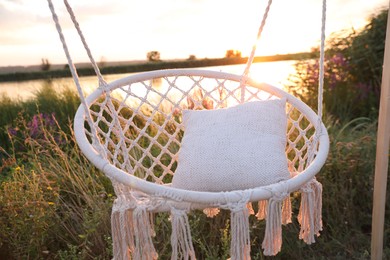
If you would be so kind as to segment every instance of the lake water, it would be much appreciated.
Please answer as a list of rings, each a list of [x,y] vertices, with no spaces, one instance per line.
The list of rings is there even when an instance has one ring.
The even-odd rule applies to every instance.
[[[270,62],[254,63],[251,67],[251,77],[260,82],[265,82],[281,88],[288,82],[288,77],[296,72],[294,67],[295,61],[279,61],[277,62]],[[4,82],[0,83],[0,95],[5,94],[9,96],[10,98],[15,99],[19,98],[24,100],[33,97],[36,92],[44,85],[45,80],[30,80],[32,81],[14,82]],[[198,69],[205,69],[226,72],[240,75],[244,72],[245,65],[231,65],[227,66],[205,67]],[[76,90],[74,83],[72,78],[60,78],[52,80],[52,86],[60,92],[66,87]],[[86,77],[81,77],[80,82],[86,93],[90,93],[97,87],[97,80],[95,76],[90,76]],[[126,74],[117,74],[107,75],[103,78],[108,82],[130,75],[135,73],[128,73]]]

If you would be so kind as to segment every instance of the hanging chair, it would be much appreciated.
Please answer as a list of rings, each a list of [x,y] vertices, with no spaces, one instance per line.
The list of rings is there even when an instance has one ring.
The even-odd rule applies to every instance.
[[[248,76],[255,53],[254,45],[243,75],[238,75],[206,70],[183,69],[161,70],[141,73],[106,83],[89,49],[71,8],[66,0],[65,5],[79,34],[97,75],[99,87],[85,99],[56,14],[52,2],[48,1],[74,79],[81,98],[81,104],[75,116],[74,127],[77,143],[86,157],[112,181],[116,196],[111,215],[114,259],[156,259],[158,255],[152,243],[153,227],[150,215],[157,212],[169,212],[172,225],[171,243],[172,249],[172,258],[196,259],[187,214],[192,210],[201,210],[211,218],[222,209],[231,211],[231,259],[250,259],[249,215],[257,208],[256,217],[260,220],[265,218],[266,226],[262,247],[265,255],[275,255],[281,250],[282,238],[282,225],[291,222],[291,210],[290,193],[298,191],[302,194],[298,220],[301,226],[299,238],[311,245],[322,229],[321,208],[322,185],[314,178],[325,162],[329,147],[327,130],[321,121],[325,30],[325,0],[323,4],[322,35],[320,62],[319,106],[317,114],[300,100],[276,87],[255,81]],[[258,34],[260,38],[272,0],[269,1]]]

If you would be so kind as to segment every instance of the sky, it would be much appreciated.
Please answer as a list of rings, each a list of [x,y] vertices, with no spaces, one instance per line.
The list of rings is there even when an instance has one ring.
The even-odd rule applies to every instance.
[[[197,58],[215,58],[224,57],[227,50],[232,49],[241,51],[243,56],[248,56],[254,43],[264,10],[268,0],[239,0],[234,1],[220,0],[68,0],[74,11],[94,56],[97,61],[114,61],[145,60],[148,51],[159,51],[162,59],[184,59],[194,54]],[[48,59],[51,64],[66,64],[66,59],[56,30],[46,0],[0,0],[0,66],[39,65],[42,58]],[[274,0],[267,21],[262,37],[257,46],[256,55],[271,55],[307,51],[319,45],[322,0]],[[352,28],[357,30],[366,24],[367,20],[371,15],[388,6],[388,0],[328,0],[326,34]],[[52,0],[59,16],[74,62],[86,62],[87,58],[64,7],[62,0]]]

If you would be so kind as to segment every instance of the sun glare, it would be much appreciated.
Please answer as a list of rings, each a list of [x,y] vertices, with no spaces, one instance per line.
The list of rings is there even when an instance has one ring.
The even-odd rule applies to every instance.
[[[252,47],[256,42],[256,36],[268,1],[244,0],[239,4],[220,0],[184,0],[144,1],[96,0],[94,1],[73,1],[74,10],[92,50],[96,57],[105,57],[107,61],[145,60],[147,51],[159,50],[162,59],[184,59],[192,55],[198,58],[217,58],[224,57],[227,50],[240,50],[243,56],[249,56]],[[65,63],[64,55],[58,50],[59,42],[51,18],[46,1],[37,1],[19,0],[17,1],[6,1],[0,5],[3,9],[0,23],[4,32],[0,37],[0,66],[39,64],[41,58],[47,58],[53,63]],[[321,0],[298,0],[294,1],[274,1],[271,8],[262,36],[257,46],[256,55],[267,55],[291,53],[307,51],[319,44],[321,12]],[[374,12],[379,4],[384,5],[385,0],[359,1],[351,5],[351,1],[336,0],[328,4],[327,34],[346,28],[358,28],[364,25],[369,14]],[[87,61],[83,48],[76,44],[78,35],[69,32],[74,31],[61,1],[57,1],[58,13],[63,23],[65,32],[69,35],[67,38],[76,62]]]

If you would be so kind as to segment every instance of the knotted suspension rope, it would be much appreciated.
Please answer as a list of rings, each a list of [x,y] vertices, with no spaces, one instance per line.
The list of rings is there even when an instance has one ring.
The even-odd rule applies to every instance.
[[[99,86],[103,87],[104,88],[107,84],[104,79],[96,62],[94,59],[90,49],[80,28],[79,24],[72,9],[67,0],[64,0],[64,3],[67,9],[71,19],[78,33],[80,38],[89,58],[97,76],[99,81]]]
[[[254,45],[253,45],[251,53],[247,61],[247,63],[243,74],[241,77],[240,85],[241,91],[241,103],[243,103],[245,99],[245,90],[246,80],[249,74],[251,65],[252,65],[254,58],[257,46],[257,44],[259,41],[261,37],[263,30],[265,26],[268,15],[272,2],[272,0],[269,0],[263,16],[261,24],[258,31],[257,38]]]
[[[243,75],[243,77],[247,77],[249,74],[251,65],[252,65],[254,58],[257,46],[257,42],[258,43],[260,39],[265,26],[266,22],[272,2],[272,0],[269,0],[263,16],[262,21],[259,28],[255,44],[253,45],[251,53],[247,61],[247,62]]]
[[[323,97],[324,75],[325,49],[325,43],[326,37],[325,33],[326,29],[326,13],[327,1],[323,0],[322,5],[321,35],[320,55],[319,64],[319,74],[318,97],[318,107],[317,105],[318,113],[318,128],[321,132],[322,117],[323,111]],[[240,87],[241,87],[241,101],[244,101],[245,81],[249,74],[251,66],[253,62],[258,43],[261,37],[269,12],[273,0],[269,0],[263,16],[263,18],[259,28],[255,44],[253,45],[251,53],[246,64],[244,72],[242,76]],[[319,131],[318,135],[322,134]]]
[[[99,141],[97,131],[94,125],[93,120],[90,113],[89,108],[86,102],[83,91],[81,87],[77,70],[70,55],[69,49],[68,49],[64,35],[57,15],[54,8],[52,1],[48,0],[48,4],[51,11],[53,20],[54,22],[66,56],[72,76],[76,85],[80,100],[84,108],[87,122],[91,128],[93,142],[96,148],[104,155],[104,150]],[[101,78],[100,70],[97,70],[99,78],[99,74]],[[100,82],[105,82],[103,80]],[[100,81],[100,77],[99,80]]]
[[[324,77],[325,49],[325,41],[326,37],[325,33],[326,29],[326,18],[327,0],[323,0],[322,10],[322,14],[321,35],[320,55],[319,66],[319,76],[318,97],[318,109],[317,113],[319,118],[318,127],[319,131],[321,131],[321,127],[323,110],[323,91],[324,81]]]
[[[327,0],[323,0],[322,7],[321,33],[320,55],[319,64],[318,88],[317,120],[316,131],[310,146],[308,157],[309,164],[315,157],[315,152],[318,144],[319,138],[322,133],[322,129],[323,103],[323,90],[324,86],[325,62],[325,43],[326,37],[325,32],[326,22],[326,18]]]

